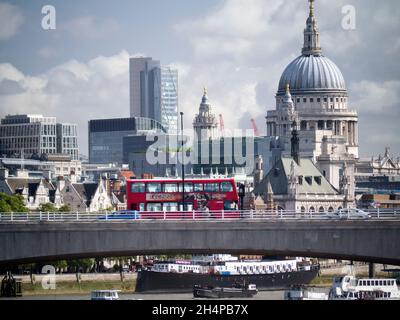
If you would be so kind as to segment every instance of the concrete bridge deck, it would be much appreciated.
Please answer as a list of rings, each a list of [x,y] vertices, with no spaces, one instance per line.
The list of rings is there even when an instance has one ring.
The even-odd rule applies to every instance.
[[[343,220],[339,221],[303,220],[254,220],[177,221],[159,220],[128,221],[50,222],[0,223],[0,264],[58,260],[59,259],[160,254],[207,253],[255,254],[265,255],[300,256],[340,259],[400,265],[400,220],[393,219],[371,220]]]

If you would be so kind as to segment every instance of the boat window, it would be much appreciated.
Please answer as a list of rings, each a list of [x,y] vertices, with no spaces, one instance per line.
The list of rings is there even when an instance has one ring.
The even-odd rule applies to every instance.
[[[191,182],[185,182],[184,185],[185,185],[184,190],[185,188],[184,192],[193,192],[193,183]],[[180,183],[179,186],[179,192],[182,192],[182,183]]]
[[[145,184],[143,183],[132,183],[131,188],[131,192],[134,193],[144,193],[145,191]]]
[[[203,184],[201,183],[195,183],[194,186],[194,192],[202,192],[203,190]]]
[[[168,183],[164,184],[164,192],[178,192],[178,187],[176,183]]]
[[[162,183],[148,183],[147,186],[147,192],[152,193],[157,193],[162,191],[161,184]]]
[[[370,286],[371,284],[371,283],[368,279],[367,281],[367,286]]]
[[[217,183],[208,183],[204,185],[204,191],[207,192],[218,192],[219,190],[219,184]]]
[[[221,192],[232,192],[233,190],[233,186],[231,182],[222,182],[221,185]]]
[[[385,280],[383,280],[383,285],[386,286],[387,285],[387,281]]]

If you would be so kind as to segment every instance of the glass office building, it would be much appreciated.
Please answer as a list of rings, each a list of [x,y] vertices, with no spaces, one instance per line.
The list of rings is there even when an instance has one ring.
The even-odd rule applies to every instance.
[[[160,62],[148,57],[130,58],[130,113],[131,117],[141,117],[153,119],[161,123],[167,132],[176,133],[178,126],[178,71],[168,66],[161,66]]]
[[[89,121],[89,159],[90,163],[107,164],[123,164],[123,137],[129,135],[144,135],[151,132],[166,132],[165,128],[156,120],[142,117],[134,117],[132,118],[105,119]]]
[[[57,152],[63,154],[69,154],[72,160],[79,160],[79,152],[77,138],[77,124],[68,124],[64,123],[62,124],[57,124]]]
[[[1,120],[0,129],[0,154],[9,157],[22,157],[27,158],[35,155],[63,153],[70,154],[73,160],[78,160],[77,126],[74,124],[57,124],[56,117],[45,117],[41,115],[9,115]],[[58,141],[63,141],[63,138],[58,136],[57,125],[62,129],[59,134],[68,133],[67,143],[65,149],[62,145],[58,145]]]
[[[178,71],[167,66],[163,66],[161,69],[161,122],[168,132],[175,135],[178,131]]]

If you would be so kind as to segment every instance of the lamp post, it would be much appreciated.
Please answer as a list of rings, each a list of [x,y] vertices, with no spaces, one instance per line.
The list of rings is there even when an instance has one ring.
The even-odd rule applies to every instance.
[[[182,211],[186,211],[184,209],[185,200],[184,195],[184,181],[185,177],[184,164],[184,152],[183,148],[184,144],[183,135],[183,117],[184,113],[182,112],[180,112],[181,120],[181,143],[182,161]]]

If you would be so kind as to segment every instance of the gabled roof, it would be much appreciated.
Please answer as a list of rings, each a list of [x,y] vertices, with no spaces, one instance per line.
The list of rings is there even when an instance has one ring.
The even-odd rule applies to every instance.
[[[97,183],[74,183],[72,185],[82,199],[86,204],[88,206],[90,206],[92,199],[96,192],[98,188],[99,184]]]
[[[50,182],[44,179],[40,179],[18,178],[9,178],[8,177],[7,182],[13,193],[15,193],[19,190],[26,188],[28,189],[28,192],[29,196],[36,196],[36,193],[41,181],[46,189],[50,190],[54,190],[56,188]]]
[[[297,185],[297,194],[322,194],[337,195],[339,193],[321,173],[311,160],[302,158],[297,164],[291,157],[284,157],[276,163],[257,187],[255,188],[254,193],[257,195],[262,195],[267,194],[268,182],[270,182],[274,195],[285,195],[289,193],[289,184],[288,177],[291,172],[292,161],[294,165],[294,173],[296,177]]]

